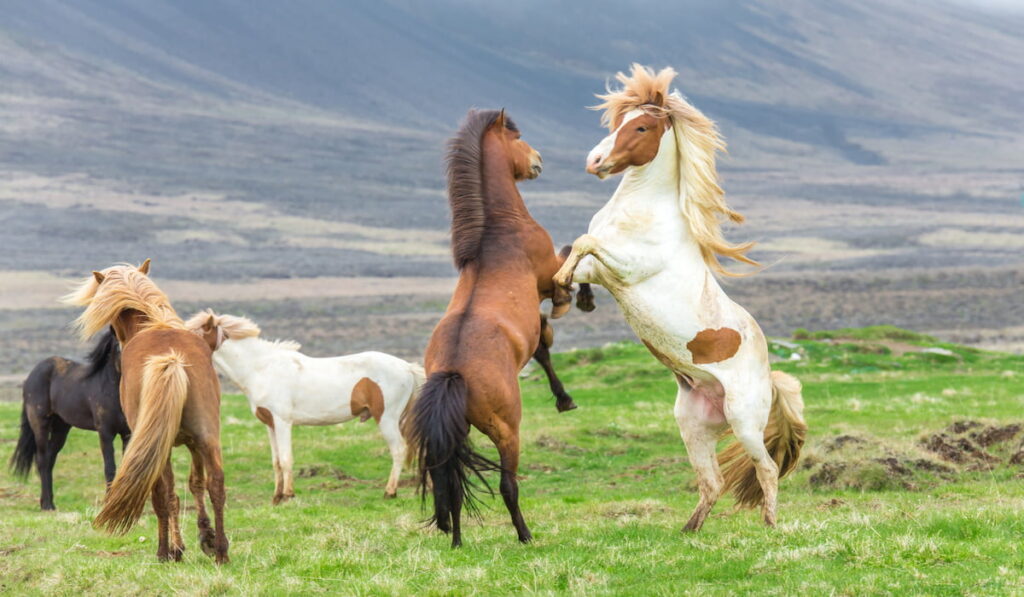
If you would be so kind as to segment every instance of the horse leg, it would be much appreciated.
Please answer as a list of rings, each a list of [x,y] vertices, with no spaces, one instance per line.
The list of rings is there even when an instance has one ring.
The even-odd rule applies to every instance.
[[[170,552],[168,543],[169,521],[169,515],[168,492],[166,488],[166,475],[162,472],[153,487],[151,494],[152,505],[155,514],[158,520],[158,542],[157,557],[159,561],[168,561],[170,558]]]
[[[281,478],[281,490],[274,498],[274,505],[295,497],[293,486],[293,462],[291,436],[291,423],[285,421],[279,417],[273,416],[274,423],[273,428]]]
[[[116,472],[116,466],[113,441],[114,441],[114,434],[105,429],[101,429],[99,435],[100,443],[104,464],[104,475],[108,492]]]
[[[193,496],[197,510],[197,523],[201,550],[208,556],[214,556],[214,532],[205,505],[205,491],[207,482],[203,462],[203,456],[192,444],[188,446],[191,455],[191,469],[189,479],[189,489]]]
[[[509,512],[520,542],[525,543],[532,541],[532,535],[528,529],[519,506],[517,474],[519,458],[519,439],[518,426],[511,426],[502,421],[495,429],[495,434],[491,438],[497,446],[500,456],[501,472],[500,491],[506,506]]]
[[[736,437],[741,444],[753,463],[757,479],[763,493],[762,514],[764,522],[767,526],[772,527],[776,525],[779,470],[777,465],[769,453],[764,442],[764,430],[768,414],[766,411],[761,421],[749,416],[742,417],[735,415],[728,420]],[[746,413],[750,411],[739,411]]]
[[[558,412],[564,412],[578,408],[569,394],[566,392],[552,365],[549,348],[553,343],[553,331],[546,318],[542,316],[540,339],[533,355],[534,360],[538,362],[544,370],[549,382],[550,389],[556,398],[556,408]]]
[[[185,550],[180,528],[180,500],[175,489],[173,469],[169,458],[167,464],[163,472],[164,488],[166,494],[168,514],[169,537],[170,545],[170,557],[176,561],[181,561],[183,553]]]
[[[226,494],[220,445],[217,439],[203,444],[199,449],[203,457],[203,465],[208,472],[207,481],[207,486],[214,511],[215,534],[213,543],[216,564],[225,564],[229,562],[228,551],[229,544],[224,527],[224,507],[226,499]]]
[[[277,446],[277,441],[273,425],[268,425],[267,428],[272,458],[272,464],[274,472],[275,488],[272,503],[276,505],[283,500],[284,491],[283,476],[280,464],[280,459]]]
[[[40,476],[42,489],[40,502],[42,510],[54,510],[52,473],[58,454],[64,445],[71,426],[56,416],[50,416],[41,429],[49,435],[40,442],[40,434],[36,434],[37,446],[41,446],[37,451],[37,468]]]
[[[686,447],[689,460],[696,474],[699,492],[699,501],[689,520],[684,527],[683,531],[698,531],[721,494],[724,483],[715,452],[721,424],[717,421],[708,421],[700,398],[693,395],[692,388],[684,380],[676,378],[679,387],[674,412],[681,435]]]
[[[388,445],[392,460],[392,467],[386,487],[384,497],[387,499],[396,497],[399,478],[401,474],[407,449],[406,444],[400,431],[398,419],[389,417],[381,420],[380,429]]]

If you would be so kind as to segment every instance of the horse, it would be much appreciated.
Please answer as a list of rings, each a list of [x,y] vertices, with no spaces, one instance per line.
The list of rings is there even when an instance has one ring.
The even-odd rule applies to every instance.
[[[448,142],[447,165],[448,198],[452,214],[452,253],[460,277],[445,313],[431,335],[425,354],[426,381],[418,399],[403,418],[402,428],[419,464],[421,494],[424,500],[432,484],[434,512],[428,523],[451,535],[453,548],[461,545],[461,512],[464,506],[472,513],[476,511],[475,478],[491,491],[483,475],[486,471],[500,471],[500,491],[521,543],[532,540],[518,503],[519,429],[522,411],[518,374],[540,344],[541,322],[537,315],[542,300],[553,299],[552,315],[559,315],[570,307],[571,293],[554,286],[551,279],[561,264],[549,234],[531,217],[516,186],[519,181],[536,178],[542,170],[541,155],[522,139],[519,130],[503,110],[470,110],[455,136]],[[498,448],[500,464],[483,456],[473,448],[469,436],[471,424],[485,434]]]
[[[617,74],[622,87],[599,96],[603,123],[611,132],[587,156],[586,171],[603,179],[622,172],[624,177],[610,200],[591,220],[588,233],[576,239],[554,282],[567,291],[573,281],[603,285],[615,298],[630,325],[649,351],[674,374],[678,387],[674,413],[698,482],[699,502],[683,530],[698,531],[722,491],[734,491],[739,507],[761,507],[765,525],[776,525],[778,480],[794,468],[806,435],[800,382],[790,376],[770,369],[766,339],[752,315],[726,296],[714,274],[737,275],[725,269],[718,256],[758,266],[746,253],[753,244],[732,245],[723,239],[720,217],[742,223],[743,217],[728,207],[718,180],[714,155],[725,147],[714,123],[669,87],[676,73],[670,67],[657,72],[634,63],[630,75]],[[715,458],[717,440],[728,429],[737,439]]]
[[[203,337],[212,350],[215,367],[243,390],[255,417],[267,427],[275,476],[275,491],[272,502],[276,505],[294,497],[291,429],[293,425],[335,425],[358,417],[363,423],[372,417],[377,423],[391,454],[392,466],[385,490],[385,498],[395,498],[406,454],[406,444],[399,428],[400,416],[414,399],[425,378],[422,367],[380,352],[367,352],[332,358],[313,358],[298,352],[300,345],[289,341],[270,341],[260,338],[260,328],[248,318],[217,313],[207,310],[196,314],[185,323],[187,328]]]
[[[124,534],[138,521],[149,495],[158,521],[158,560],[181,560],[184,548],[179,525],[179,505],[170,458],[173,446],[185,444],[191,453],[191,470],[188,486],[195,500],[201,550],[220,564],[228,563],[228,541],[224,531],[224,505],[226,497],[220,443],[220,389],[209,346],[199,336],[187,330],[164,293],[147,276],[151,262],[147,259],[141,266],[115,265],[94,273],[63,299],[66,304],[85,307],[75,323],[83,339],[110,325],[122,346],[120,399],[132,436],[102,507],[92,525],[115,534]],[[205,506],[204,492],[208,491],[214,512],[215,529],[211,527]]]
[[[115,475],[114,438],[120,435],[123,452],[131,435],[119,402],[120,362],[120,346],[112,329],[107,330],[92,349],[84,363],[56,356],[47,358],[36,365],[23,383],[23,403],[20,434],[9,466],[16,476],[27,478],[34,460],[41,482],[40,509],[55,511],[52,474],[56,460],[72,427],[98,432],[104,464],[104,475],[108,488]]]

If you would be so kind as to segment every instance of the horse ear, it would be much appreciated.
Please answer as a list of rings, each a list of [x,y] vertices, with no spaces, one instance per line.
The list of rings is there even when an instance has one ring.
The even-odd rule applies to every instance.
[[[92,273],[96,281],[101,284],[105,279],[105,278],[104,274],[98,271],[93,271]]]
[[[213,330],[216,326],[215,316],[211,313],[208,318],[204,323],[202,327],[203,331],[209,331]]]
[[[505,128],[506,124],[506,117],[504,107],[500,111],[499,115],[495,122],[495,126],[500,129]]]
[[[150,269],[151,259],[147,258],[137,269],[142,273],[148,275]]]
[[[664,107],[665,103],[665,97],[663,91],[657,91],[652,102],[651,103],[659,107]]]

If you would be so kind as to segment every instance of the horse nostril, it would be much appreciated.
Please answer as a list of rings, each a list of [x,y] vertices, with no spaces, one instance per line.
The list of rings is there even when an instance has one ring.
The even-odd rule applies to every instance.
[[[595,166],[600,164],[603,158],[604,157],[599,155],[594,158],[593,163]]]

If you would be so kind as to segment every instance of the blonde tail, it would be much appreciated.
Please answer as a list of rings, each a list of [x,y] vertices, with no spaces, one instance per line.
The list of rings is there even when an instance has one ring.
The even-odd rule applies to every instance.
[[[772,402],[769,420],[764,433],[765,446],[778,467],[780,479],[794,469],[806,438],[807,426],[803,416],[802,386],[795,377],[779,371],[771,371]],[[717,455],[724,479],[724,491],[733,490],[738,505],[742,507],[754,507],[760,505],[763,499],[763,491],[757,478],[754,464],[740,443],[734,442]]]
[[[410,371],[412,374],[414,382],[414,387],[411,395],[403,410],[400,420],[400,429],[404,441],[409,442],[414,435],[408,427],[410,418],[407,416],[419,396],[420,391],[426,380],[427,376],[423,367],[414,363],[409,363]],[[411,466],[416,457],[417,451],[417,446],[410,446],[412,449],[407,450],[405,462],[405,466]]]
[[[169,353],[150,357],[145,363],[142,374],[142,387],[137,421],[132,431],[132,436],[101,510],[93,522],[94,528],[105,528],[109,533],[122,534],[128,531],[139,518],[155,484],[166,466],[175,439],[178,433],[188,390],[185,357],[172,349]]]

